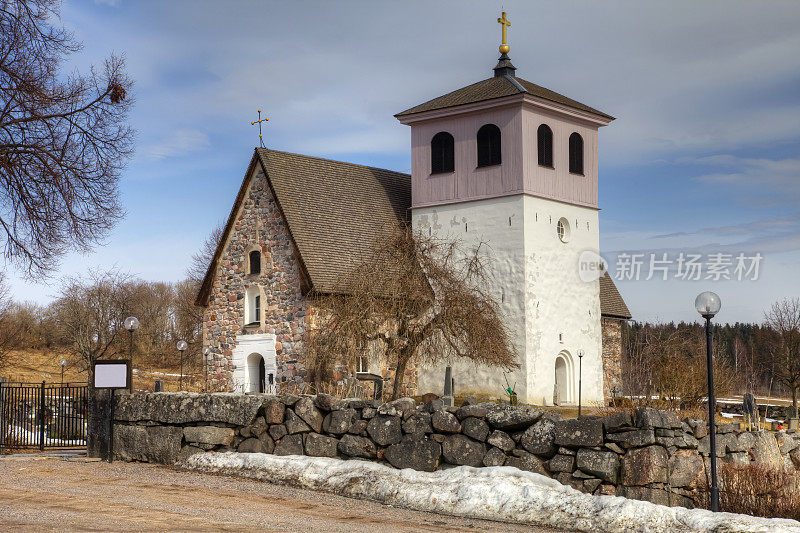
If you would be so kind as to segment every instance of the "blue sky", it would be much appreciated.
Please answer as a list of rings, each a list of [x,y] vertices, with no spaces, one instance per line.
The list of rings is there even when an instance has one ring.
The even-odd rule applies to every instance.
[[[410,170],[410,130],[393,119],[394,113],[489,76],[496,62],[501,4],[509,13],[511,54],[519,76],[614,115],[618,119],[600,132],[601,251],[613,263],[617,253],[742,253],[763,255],[758,281],[618,281],[618,285],[637,320],[695,320],[694,295],[705,289],[716,290],[724,301],[720,321],[761,321],[765,307],[777,299],[800,294],[800,3],[792,1],[620,2],[512,2],[201,2],[65,1],[61,19],[86,46],[69,67],[84,70],[113,52],[126,54],[136,102],[131,121],[137,132],[136,153],[125,173],[120,187],[127,216],[91,255],[66,255],[49,283],[29,283],[8,269],[15,299],[46,303],[57,292],[59,277],[112,266],[154,280],[180,280],[191,256],[214,226],[226,217],[258,138],[251,121],[260,107],[270,119],[263,138],[269,147],[405,171]]]

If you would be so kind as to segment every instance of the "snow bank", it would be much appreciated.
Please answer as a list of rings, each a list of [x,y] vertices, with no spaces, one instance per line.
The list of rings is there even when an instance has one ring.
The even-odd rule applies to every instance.
[[[371,462],[300,456],[281,456],[227,452],[194,454],[183,465],[197,471],[234,475],[316,490],[331,492],[354,498],[367,499],[403,508],[477,518],[594,532],[636,532],[662,531],[677,532],[788,531],[800,533],[800,523],[793,520],[766,519],[734,514],[666,507],[646,502],[611,496],[594,496],[582,493],[543,476],[511,467],[474,468],[465,466],[428,473],[409,469],[399,470]]]

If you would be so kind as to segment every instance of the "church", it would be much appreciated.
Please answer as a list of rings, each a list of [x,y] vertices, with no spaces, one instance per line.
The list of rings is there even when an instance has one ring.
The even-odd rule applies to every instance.
[[[360,263],[388,230],[411,223],[415,232],[472,245],[487,243],[494,287],[490,287],[511,334],[520,367],[511,372],[456,360],[451,369],[456,395],[500,399],[511,386],[521,402],[543,405],[576,405],[580,380],[583,403],[604,403],[621,388],[621,324],[632,316],[607,272],[588,278],[579,274],[579,264],[586,253],[599,254],[598,130],[615,119],[607,114],[516,76],[506,39],[507,17],[503,12],[501,55],[490,77],[398,113],[394,116],[411,130],[411,175],[387,170],[257,147],[246,171],[217,248],[196,299],[204,309],[203,340],[211,382],[216,389],[246,392],[272,391],[284,383],[301,383],[308,378],[303,363],[302,338],[306,329],[325,326],[312,296],[337,292],[337,282]],[[445,367],[419,365],[406,369],[405,395],[443,394]],[[386,361],[364,359],[357,368],[339,368],[338,379],[354,376],[381,376],[391,381],[393,370]]]

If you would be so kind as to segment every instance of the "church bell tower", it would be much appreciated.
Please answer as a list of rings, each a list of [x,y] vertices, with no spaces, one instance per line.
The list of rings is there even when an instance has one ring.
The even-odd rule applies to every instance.
[[[578,371],[582,364],[582,395],[584,403],[603,401],[600,292],[598,279],[581,280],[578,261],[585,252],[599,252],[597,157],[598,128],[608,125],[614,117],[518,77],[509,56],[507,29],[511,24],[505,12],[497,19],[502,28],[501,54],[491,77],[431,100],[395,115],[398,121],[411,127],[412,175],[412,222],[415,230],[431,236],[458,240],[466,247],[486,242],[493,290],[518,354],[519,369],[504,375],[502,370],[453,360],[453,376],[458,396],[502,397],[507,386],[513,387],[521,401],[538,404],[577,404]],[[444,366],[419,367],[419,391],[442,393]]]

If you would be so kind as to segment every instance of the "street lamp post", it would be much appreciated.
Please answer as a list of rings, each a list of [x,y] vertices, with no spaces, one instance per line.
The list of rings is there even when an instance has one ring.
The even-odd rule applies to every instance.
[[[582,417],[581,416],[582,404],[582,357],[584,356],[584,352],[581,348],[577,353],[579,360],[579,379],[578,402],[578,418]]]
[[[708,394],[709,427],[710,447],[711,481],[711,510],[715,512],[719,511],[719,494],[717,476],[716,451],[716,425],[715,418],[716,404],[714,392],[711,320],[719,311],[721,307],[721,301],[717,294],[707,291],[698,295],[695,301],[695,308],[706,321],[705,325],[706,333],[706,343]]]
[[[133,369],[133,361],[132,357],[133,341],[133,336],[134,332],[139,328],[139,319],[133,316],[129,316],[124,321],[124,326],[129,332],[129,358],[132,371]],[[129,389],[132,393],[133,387],[132,379],[129,385]]]
[[[176,346],[180,353],[180,374],[179,385],[181,392],[183,389],[182,385],[183,373],[183,355],[188,346],[187,342],[184,340],[179,340],[176,345]]]
[[[207,390],[208,386],[207,381],[207,368],[208,362],[207,360],[211,350],[209,346],[205,346],[203,349],[203,362],[204,384],[204,390]]]
[[[61,373],[61,386],[63,389],[64,381],[64,369],[66,364],[66,360],[65,359],[61,359],[60,361]]]

